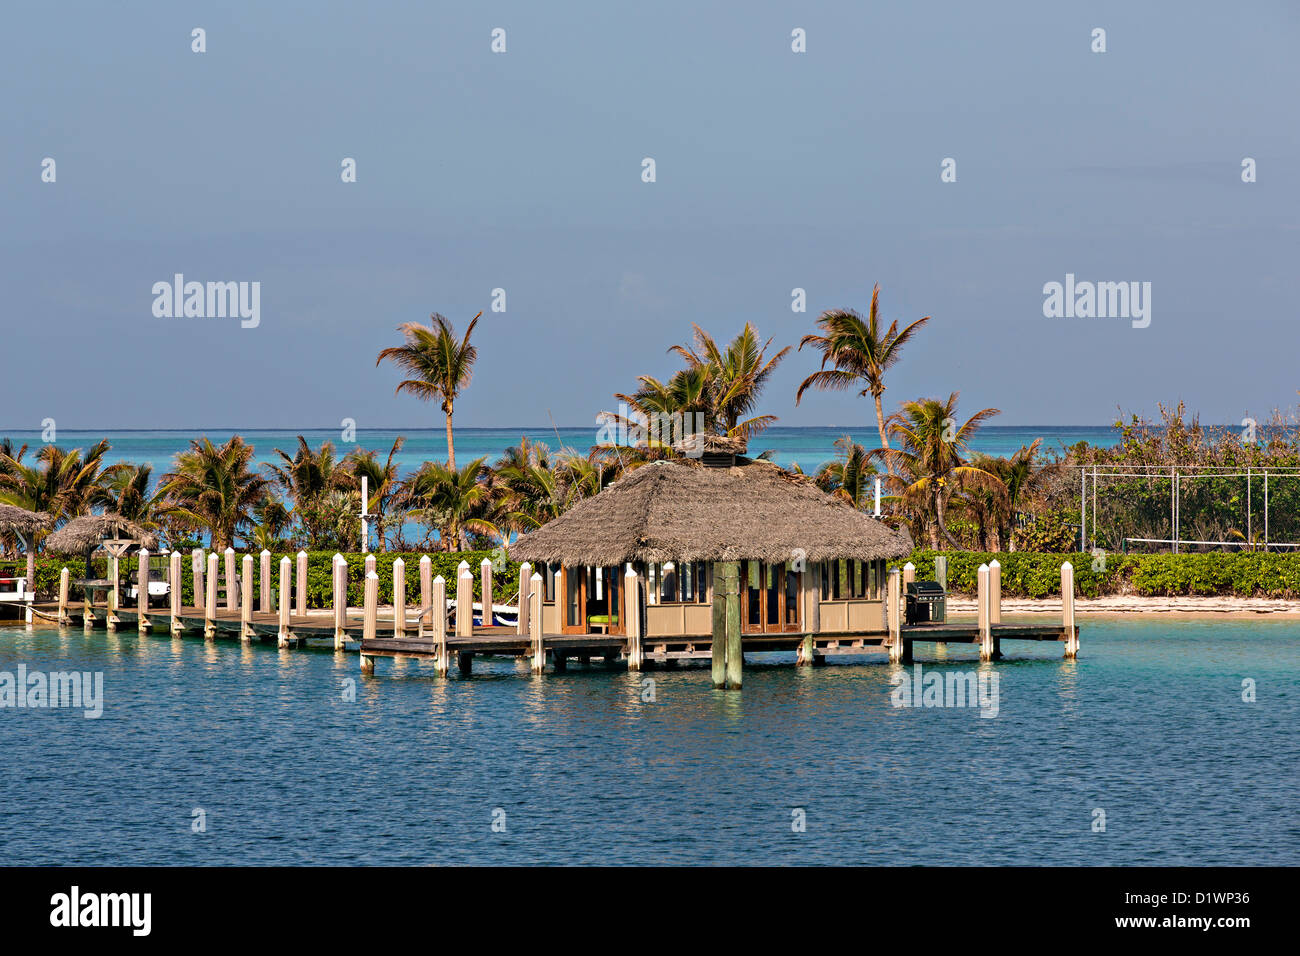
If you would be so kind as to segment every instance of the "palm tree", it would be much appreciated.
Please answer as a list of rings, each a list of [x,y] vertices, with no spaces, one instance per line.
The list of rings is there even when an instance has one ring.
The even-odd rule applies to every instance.
[[[867,449],[853,441],[851,436],[845,435],[834,443],[839,452],[836,459],[823,465],[817,472],[814,480],[821,489],[841,498],[860,510],[874,506],[874,480],[877,470]]]
[[[162,488],[172,513],[193,528],[207,528],[214,551],[232,546],[237,532],[253,523],[253,511],[269,496],[271,484],[249,467],[255,450],[236,434],[218,449],[207,437],[191,440],[189,450],[177,454],[172,471],[162,476]]]
[[[708,368],[701,365],[679,370],[665,383],[649,375],[637,376],[640,386],[634,394],[615,393],[615,398],[627,405],[632,415],[626,418],[615,413],[601,412],[601,420],[615,426],[638,430],[655,421],[661,423],[646,439],[645,448],[653,452],[668,452],[674,444],[693,432],[697,423],[702,419],[707,430],[712,420],[709,394],[710,384]]]
[[[345,457],[344,464],[358,488],[363,477],[367,479],[367,492],[369,499],[364,510],[374,515],[380,551],[386,550],[385,520],[388,509],[399,493],[399,477],[394,458],[404,445],[406,440],[404,436],[398,436],[393,443],[385,463],[379,464],[376,451],[355,449]]]
[[[281,462],[277,465],[269,463],[264,466],[275,484],[279,486],[293,505],[293,515],[300,523],[309,545],[314,546],[326,527],[334,523],[328,509],[322,509],[321,501],[332,492],[351,490],[354,484],[353,475],[337,460],[333,443],[325,440],[318,449],[311,449],[304,436],[298,435],[298,447],[292,456],[280,449],[275,450]]]
[[[463,337],[458,342],[451,321],[436,312],[431,317],[431,326],[426,328],[416,323],[405,323],[398,327],[405,339],[405,345],[383,349],[376,358],[376,367],[385,359],[391,359],[409,377],[398,384],[395,393],[409,392],[424,400],[438,400],[444,413],[448,448],[447,468],[456,471],[453,435],[453,412],[455,400],[463,389],[469,385],[478,350],[470,343],[470,337],[482,312],[469,323]]]
[[[978,476],[969,492],[979,500],[978,510],[985,514],[991,530],[992,550],[1000,550],[1004,547],[1014,548],[1013,525],[1017,513],[1022,510],[1028,501],[1042,495],[1059,469],[1050,464],[1040,466],[1037,462],[1037,455],[1042,439],[1038,438],[1027,446],[1023,446],[1009,457],[997,457],[976,453],[969,463],[997,479],[994,484]]]
[[[500,533],[495,524],[480,515],[490,496],[483,457],[479,457],[458,471],[436,462],[427,462],[404,484],[404,497],[408,504],[410,516],[438,530],[443,547],[449,551],[456,547],[464,551],[468,547],[467,531],[476,531],[495,534]]]
[[[131,466],[120,464],[104,466],[104,459],[110,449],[108,441],[102,440],[84,452],[80,449],[66,450],[53,445],[45,445],[39,451],[32,466],[22,463],[20,454],[16,457],[0,451],[0,502],[50,514],[57,521],[85,514],[93,508],[110,505],[112,498],[106,486],[118,472]]]
[[[169,512],[166,496],[159,487],[150,492],[152,480],[152,466],[124,464],[116,468],[108,479],[107,490],[112,497],[109,507],[113,512],[150,529],[158,528]]]
[[[884,373],[899,360],[903,348],[917,330],[929,321],[929,316],[916,320],[899,332],[896,319],[881,335],[878,301],[880,287],[877,283],[873,290],[869,313],[866,319],[852,309],[827,310],[816,321],[823,334],[807,334],[800,340],[799,351],[806,345],[816,346],[822,353],[821,369],[805,379],[796,393],[796,406],[807,389],[838,390],[861,387],[859,395],[872,394],[874,401],[881,447],[889,448],[886,420],[883,411]]]
[[[761,344],[753,324],[747,322],[738,335],[722,349],[699,325],[694,325],[694,349],[683,345],[673,346],[670,351],[684,357],[689,371],[705,376],[706,426],[715,433],[747,439],[760,432],[776,420],[776,416],[766,415],[746,418],[757,404],[763,388],[777,366],[791,349],[788,345],[769,359],[765,355],[773,339]]]
[[[960,427],[956,427],[956,409],[959,392],[953,392],[945,403],[932,398],[906,402],[889,420],[889,431],[899,442],[899,449],[884,447],[871,451],[870,456],[883,458],[889,466],[894,485],[898,488],[905,503],[918,509],[928,528],[931,549],[940,548],[940,535],[954,548],[960,547],[945,526],[946,509],[956,479],[965,479],[968,485],[979,476],[996,481],[991,474],[965,461],[969,440],[986,420],[1001,412],[997,409],[985,408],[974,414]]]

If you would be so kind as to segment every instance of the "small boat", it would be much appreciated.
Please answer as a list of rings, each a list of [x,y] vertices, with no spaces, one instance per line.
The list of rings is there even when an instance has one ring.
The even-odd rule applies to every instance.
[[[516,606],[494,604],[491,608],[492,625],[506,627],[516,627],[518,623],[518,610]],[[481,627],[483,623],[483,606],[481,602],[472,603],[473,623]],[[457,601],[450,598],[447,602],[448,610],[448,624],[453,626],[456,616]]]

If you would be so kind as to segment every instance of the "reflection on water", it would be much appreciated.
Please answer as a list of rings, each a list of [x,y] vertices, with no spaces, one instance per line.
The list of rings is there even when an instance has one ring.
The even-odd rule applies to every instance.
[[[834,659],[818,669],[790,667],[791,654],[749,659],[743,694],[712,690],[707,665],[632,673],[595,663],[535,678],[523,661],[475,659],[473,678],[436,678],[430,662],[380,660],[375,677],[361,675],[356,653],[148,633],[0,628],[0,669],[103,671],[104,717],[89,721],[73,710],[0,709],[0,743],[9,771],[0,780],[0,847],[11,862],[152,863],[896,863],[909,864],[1300,863],[1300,829],[1292,822],[1300,706],[1300,645],[1295,624],[1263,621],[1086,621],[1081,659],[1064,662],[1059,644],[1004,645],[1005,662],[981,666],[974,648],[956,644],[917,652],[927,671],[995,671],[1000,681],[999,716],[983,720],[973,708],[893,708],[890,675],[907,669],[876,658]],[[195,835],[188,826],[195,806],[207,811],[208,833]],[[1256,680],[1257,702],[1241,701],[1241,680]],[[506,810],[507,832],[493,833],[491,813]],[[793,810],[806,813],[806,832],[791,830]],[[1100,810],[1106,830],[1092,832]]]

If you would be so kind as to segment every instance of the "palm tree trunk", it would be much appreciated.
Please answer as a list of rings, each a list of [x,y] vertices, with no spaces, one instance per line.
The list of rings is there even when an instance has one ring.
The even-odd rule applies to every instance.
[[[883,413],[882,395],[879,392],[874,395],[875,412],[877,417],[879,436],[882,448],[889,448],[885,420]]]
[[[446,410],[445,421],[447,443],[448,445],[448,466],[452,471],[456,470],[454,451],[453,430],[452,419],[453,415],[451,407],[449,405]]]

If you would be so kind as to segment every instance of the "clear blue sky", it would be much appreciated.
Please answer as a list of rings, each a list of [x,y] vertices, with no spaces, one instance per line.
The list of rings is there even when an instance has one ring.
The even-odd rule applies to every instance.
[[[481,308],[479,369],[457,412],[463,425],[586,424],[641,372],[666,377],[676,366],[666,348],[689,337],[692,320],[727,339],[748,319],[779,345],[795,344],[825,307],[865,307],[878,281],[887,318],[935,317],[888,381],[887,402],[961,389],[963,409],[1000,406],[1003,424],[1109,422],[1117,405],[1142,412],[1181,396],[1208,421],[1232,422],[1296,401],[1300,344],[1295,311],[1300,13],[1294,3],[678,3],[44,3],[7,6],[0,29],[0,253],[4,289],[0,429],[33,428],[50,416],[62,427],[330,426],[350,416],[362,427],[440,425],[439,411],[393,392],[397,371],[373,366],[398,324],[441,311],[461,325]],[[1042,286],[1070,272],[1082,279],[1152,282],[1152,324],[1044,318]],[[178,271],[190,279],[261,281],[261,323],[153,318],[151,286]],[[795,409],[793,389],[817,363],[807,351],[786,359],[761,409],[794,426],[866,422],[870,405],[850,395],[812,395]],[[508,312],[488,312],[492,288],[506,288]],[[808,313],[791,313],[791,288],[807,289]],[[358,160],[358,183],[340,182],[342,158]],[[1090,52],[1092,28],[1106,28],[1108,53]],[[507,30],[507,54],[489,51],[492,28]],[[1255,157],[1259,182],[1241,183],[1240,162]],[[939,182],[944,157],[957,159],[958,182]],[[207,53],[191,53],[191,28],[207,30]],[[42,158],[57,160],[57,183],[40,182]],[[793,28],[807,30],[807,54],[790,52]],[[644,156],[657,160],[657,183],[640,181]]]

